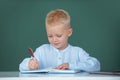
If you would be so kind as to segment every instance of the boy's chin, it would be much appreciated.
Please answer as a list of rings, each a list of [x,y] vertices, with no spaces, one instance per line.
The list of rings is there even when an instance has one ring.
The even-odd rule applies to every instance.
[[[57,49],[59,49],[61,48],[57,46],[53,46]]]
[[[54,47],[59,50],[63,50],[63,48],[59,47]]]
[[[56,49],[60,50],[61,48],[58,46],[53,45]]]

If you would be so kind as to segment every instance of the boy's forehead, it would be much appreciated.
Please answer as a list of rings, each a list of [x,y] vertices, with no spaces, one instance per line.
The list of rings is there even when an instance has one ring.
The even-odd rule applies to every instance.
[[[63,24],[55,24],[51,25],[46,25],[46,29],[54,28],[53,29],[55,28],[56,30],[57,28],[62,29],[68,29],[69,27],[67,25]]]
[[[64,32],[65,30],[66,32],[66,30],[64,26],[57,25],[55,26],[48,26],[47,25],[46,30],[48,34],[55,33],[60,33],[60,34]]]
[[[46,27],[47,31],[58,31],[65,30],[65,27],[63,26],[58,25],[56,26],[48,26]]]

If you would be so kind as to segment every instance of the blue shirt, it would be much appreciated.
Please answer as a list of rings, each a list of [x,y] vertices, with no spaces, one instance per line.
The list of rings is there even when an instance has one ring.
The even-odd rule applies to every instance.
[[[62,64],[63,63],[69,63],[69,69],[77,70],[90,71],[99,71],[100,69],[100,64],[98,60],[96,58],[89,56],[89,54],[82,49],[82,48],[70,45],[70,43],[65,49],[60,51],[54,47],[50,44],[45,44],[37,48],[35,52],[34,53],[35,58],[40,62],[40,69],[42,69],[50,67],[56,68],[55,67]],[[32,58],[26,58],[20,63],[19,68],[20,71],[25,70],[29,70],[28,64],[30,59]]]

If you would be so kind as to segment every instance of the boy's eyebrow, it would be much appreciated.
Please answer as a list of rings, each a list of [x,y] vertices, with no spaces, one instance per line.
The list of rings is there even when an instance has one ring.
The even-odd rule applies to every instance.
[[[64,33],[58,33],[55,35],[62,35]]]
[[[51,36],[53,34],[48,34],[46,35]],[[62,34],[54,34],[57,35],[64,35]]]

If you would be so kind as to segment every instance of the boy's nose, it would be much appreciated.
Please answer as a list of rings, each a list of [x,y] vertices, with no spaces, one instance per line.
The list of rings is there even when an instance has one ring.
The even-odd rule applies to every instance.
[[[53,41],[56,42],[57,40],[57,38],[55,37],[53,37]]]

